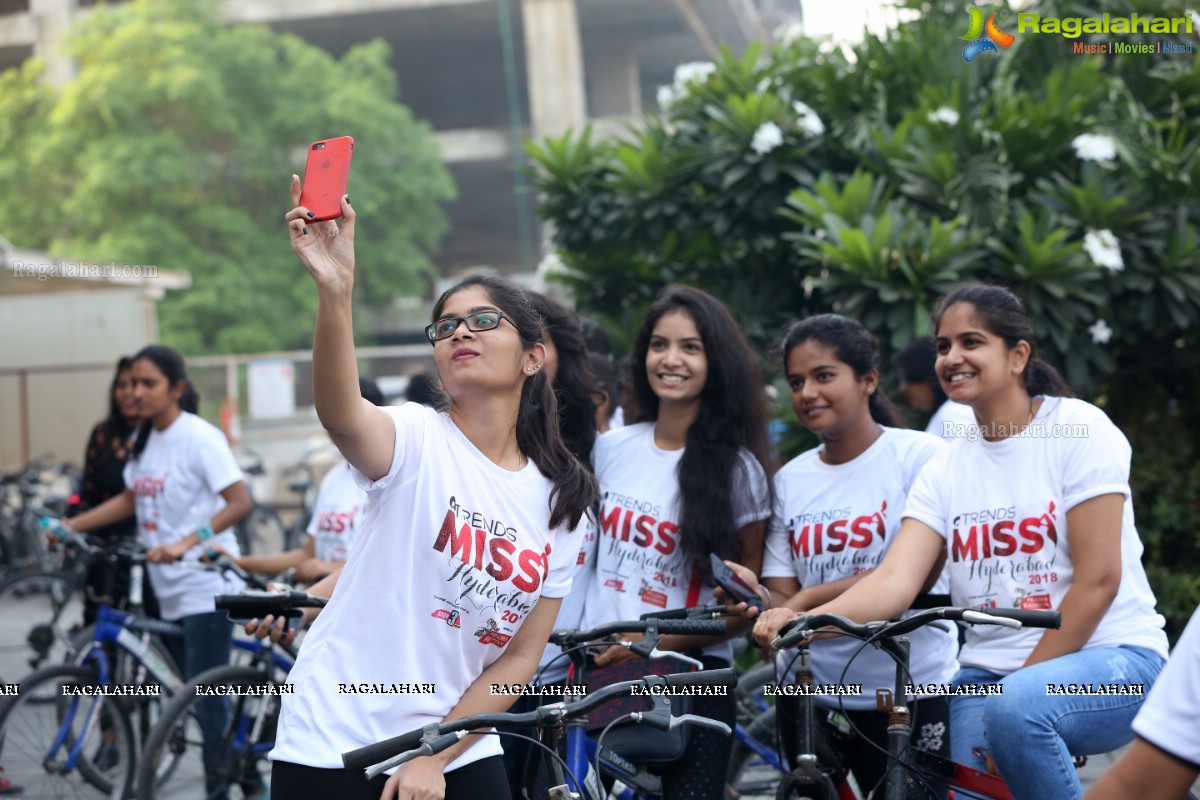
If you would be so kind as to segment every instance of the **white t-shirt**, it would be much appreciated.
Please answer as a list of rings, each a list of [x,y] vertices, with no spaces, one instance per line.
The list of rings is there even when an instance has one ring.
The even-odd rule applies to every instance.
[[[289,678],[295,692],[283,698],[278,737],[270,758],[321,768],[341,768],[340,754],[442,720],[476,679],[500,656],[541,596],[560,598],[568,592],[584,526],[575,531],[549,528],[551,483],[532,462],[518,472],[507,471],[486,458],[445,414],[415,403],[384,409],[395,425],[395,455],[387,474],[373,483],[355,470],[356,479],[370,495],[357,537],[332,598],[311,629]],[[446,770],[502,753],[497,737],[482,736]]]
[[[933,414],[925,431],[948,441],[952,441],[966,434],[966,429],[970,426],[976,426],[976,420],[973,409],[967,405],[947,400]]]
[[[654,443],[654,422],[626,426],[598,438],[592,455],[601,495],[600,524],[595,581],[585,604],[582,627],[589,628],[613,621],[638,619],[643,613],[715,603],[714,586],[704,585],[694,564],[684,557],[680,544],[677,467],[685,450],[664,451]],[[742,452],[731,489],[736,528],[770,517],[769,488],[763,468],[748,452]],[[705,648],[703,653],[731,660],[732,650],[727,640]]]
[[[820,459],[823,446],[805,452],[784,466],[775,476],[775,510],[766,544],[763,577],[795,577],[802,587],[831,583],[876,569],[898,532],[907,493],[927,460],[947,447],[940,439],[925,433],[887,427],[865,452],[846,464],[830,465]],[[948,683],[956,670],[957,633],[927,625],[907,635],[911,642],[910,670],[913,684]],[[843,682],[863,685],[862,696],[843,696],[847,709],[875,708],[875,689],[895,687],[895,662],[884,652],[868,647],[855,657]],[[847,637],[814,640],[810,646],[814,678],[818,684],[835,684],[862,641]],[[781,670],[794,674],[794,651],[785,651],[776,659]],[[817,705],[837,707],[838,697],[816,696]],[[932,592],[948,593],[948,579],[944,572]]]
[[[130,456],[123,470],[124,483],[134,495],[140,543],[148,549],[177,542],[211,520],[226,504],[219,493],[244,478],[221,430],[193,414],[184,412],[162,432],[152,428],[143,451],[139,457]],[[243,585],[235,578],[172,564],[146,564],[163,619],[174,621],[186,616],[214,612],[214,595],[239,592]],[[228,528],[204,544],[217,544],[234,558],[240,554],[233,528]],[[184,554],[182,561],[199,561],[203,548],[197,545]]]
[[[1133,730],[1139,736],[1164,751],[1195,766],[1200,767],[1200,642],[1200,607],[1191,618],[1170,657],[1133,722]]]
[[[315,539],[315,558],[325,561],[345,561],[356,538],[357,531],[366,502],[367,494],[356,482],[351,468],[347,462],[343,461],[331,469],[321,482],[307,533]]]
[[[563,599],[554,629],[576,629],[581,627],[584,605],[594,581],[598,530],[593,516],[590,512],[580,526],[585,528],[575,565],[571,590]],[[548,685],[564,681],[568,673],[571,661],[559,645],[547,644],[533,682]]]
[[[1073,581],[1074,568],[1067,528],[1067,512],[1084,501],[1108,494],[1124,495],[1121,541],[1122,581],[1111,606],[1084,647],[1129,645],[1145,647],[1166,658],[1167,648],[1163,617],[1155,612],[1155,600],[1140,560],[1143,549],[1135,527],[1128,480],[1132,451],[1126,438],[1100,409],[1079,399],[1046,397],[1027,433],[996,441],[957,439],[947,450],[931,459],[910,491],[904,514],[930,526],[946,540],[952,599],[959,606],[1010,607],[1039,610],[1056,609]],[[959,662],[1005,675],[1021,667],[1044,632],[1038,628],[1011,629],[994,626],[969,626]],[[1089,542],[1086,530],[1076,536],[1075,548]]]

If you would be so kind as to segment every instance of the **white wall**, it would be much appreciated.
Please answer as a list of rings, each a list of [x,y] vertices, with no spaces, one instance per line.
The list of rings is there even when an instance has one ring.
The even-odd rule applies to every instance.
[[[30,455],[34,457],[49,453],[58,459],[81,463],[87,438],[92,426],[107,413],[107,391],[116,361],[121,355],[130,355],[158,337],[154,303],[140,287],[84,291],[54,292],[0,296],[0,419],[0,470],[21,466],[21,446],[19,376],[10,373],[21,368],[38,371],[27,374]]]

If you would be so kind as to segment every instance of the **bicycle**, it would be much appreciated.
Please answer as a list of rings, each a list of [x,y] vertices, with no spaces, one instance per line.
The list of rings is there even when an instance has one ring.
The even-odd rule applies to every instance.
[[[5,737],[4,761],[11,773],[19,774],[25,786],[41,787],[46,794],[79,790],[86,783],[109,797],[122,798],[132,790],[140,739],[147,737],[159,715],[159,697],[173,695],[185,685],[171,659],[153,637],[183,637],[182,626],[101,605],[90,640],[83,644],[73,663],[58,664],[35,671],[21,682],[21,694],[0,706],[0,736]],[[130,609],[140,609],[144,550],[130,542],[119,546],[121,556],[130,562]],[[225,558],[213,564],[187,563],[201,569],[218,569],[232,572],[251,585],[264,585]],[[69,533],[66,542],[87,552],[98,551],[77,533]],[[174,767],[169,763],[160,764],[157,780],[165,780]],[[252,651],[258,646],[235,638],[233,648]],[[91,758],[83,753],[89,747],[95,747]]]
[[[5,578],[25,572],[52,571],[57,567],[48,551],[39,524],[39,518],[48,515],[60,515],[66,507],[66,496],[52,495],[46,489],[56,479],[72,481],[71,468],[64,464],[46,464],[42,459],[35,459],[17,471],[0,477],[0,569]]]
[[[137,783],[139,800],[233,797],[238,790],[246,798],[262,793],[265,773],[270,774],[265,758],[274,745],[275,725],[279,714],[280,694],[286,691],[286,677],[295,662],[296,650],[289,646],[273,645],[269,639],[253,642],[253,656],[249,665],[216,667],[198,675],[177,692],[146,739],[139,763]],[[328,599],[297,592],[275,592],[217,596],[215,607],[246,618],[285,615],[295,609],[324,606]],[[198,703],[215,694],[232,700],[229,716],[206,766],[198,720]],[[173,764],[173,774],[159,781],[164,757]]]
[[[694,715],[672,716],[667,694],[676,687],[734,686],[736,677],[732,668],[661,676],[651,675],[610,685],[588,696],[541,706],[533,711],[521,713],[489,713],[472,715],[410,731],[388,740],[344,753],[342,757],[344,766],[349,769],[365,769],[367,778],[371,779],[416,757],[439,753],[475,731],[495,727],[537,727],[540,737],[533,742],[547,752],[552,779],[549,794],[551,800],[585,800],[602,800],[607,796],[597,780],[589,776],[581,785],[578,769],[558,754],[556,745],[565,732],[582,725],[584,715],[607,702],[634,694],[639,689],[653,701],[650,710],[625,715],[629,721],[645,724],[663,730],[683,724],[694,724],[730,733],[729,726],[719,721]],[[522,736],[501,731],[487,731],[501,735]]]
[[[890,764],[883,780],[883,795],[870,794],[883,800],[911,800],[942,797],[945,790],[961,791],[965,796],[996,800],[1013,800],[1002,779],[909,746],[912,729],[912,714],[905,701],[907,684],[912,683],[908,673],[908,641],[902,635],[929,623],[945,620],[1019,628],[1023,626],[1058,628],[1062,621],[1059,612],[1013,609],[941,607],[919,611],[897,621],[870,622],[860,625],[840,616],[824,614],[794,620],[771,645],[774,650],[801,644],[827,626],[864,641],[863,648],[874,643],[897,661],[894,688],[876,690],[877,708],[889,716],[887,752]],[[797,747],[792,770],[782,779],[776,794],[777,800],[846,800],[855,796],[843,770],[831,775],[828,767],[823,767],[817,754],[813,695],[798,690],[801,701],[797,729]],[[805,662],[807,648],[801,651],[798,685],[812,684],[812,674]]]

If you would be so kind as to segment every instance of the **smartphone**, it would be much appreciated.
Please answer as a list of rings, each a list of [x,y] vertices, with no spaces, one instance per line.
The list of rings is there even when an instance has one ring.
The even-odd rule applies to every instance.
[[[327,221],[341,217],[340,200],[347,193],[348,177],[355,142],[349,135],[314,142],[310,145],[303,179],[300,204],[314,214],[313,221]]]
[[[749,586],[729,567],[715,554],[710,554],[710,561],[716,584],[720,586],[734,603],[743,602],[750,607],[757,607],[760,611],[765,607],[761,595],[753,588]]]

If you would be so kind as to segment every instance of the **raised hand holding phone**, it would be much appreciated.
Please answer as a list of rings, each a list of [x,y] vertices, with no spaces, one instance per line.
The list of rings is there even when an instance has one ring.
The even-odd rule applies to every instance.
[[[347,198],[343,195],[341,202],[342,226],[332,221],[315,221],[315,213],[300,204],[301,193],[301,183],[298,175],[292,175],[290,191],[294,208],[284,216],[289,226],[292,249],[320,287],[342,287],[347,288],[352,287],[355,261],[354,248],[355,215]]]

